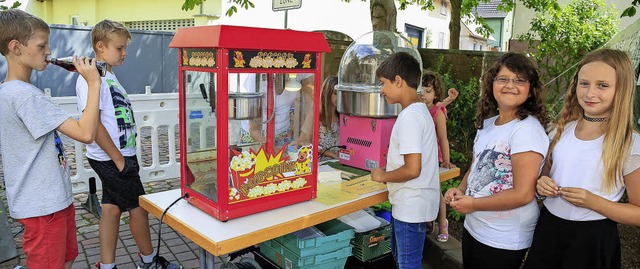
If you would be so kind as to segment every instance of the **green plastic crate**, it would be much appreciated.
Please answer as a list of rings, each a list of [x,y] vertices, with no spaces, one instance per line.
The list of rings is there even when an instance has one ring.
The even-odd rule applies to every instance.
[[[305,257],[301,257],[297,255],[292,251],[288,249],[275,240],[270,240],[260,244],[260,252],[269,259],[284,269],[342,269],[352,252],[352,247],[350,246],[334,250],[330,252],[321,254],[311,255]]]
[[[315,227],[319,229],[326,236],[302,240],[293,234],[289,234],[273,239],[294,253],[299,257],[304,257],[312,255],[323,254],[350,246],[350,242],[354,235],[354,228],[336,219],[316,225]]]
[[[364,262],[383,255],[391,251],[391,245],[390,238],[392,229],[391,224],[388,224],[366,232],[359,233],[355,233],[354,237],[351,241],[353,256],[359,260]]]

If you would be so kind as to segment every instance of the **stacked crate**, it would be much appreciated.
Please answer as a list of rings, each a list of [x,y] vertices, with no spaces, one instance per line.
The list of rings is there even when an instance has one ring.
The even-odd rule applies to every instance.
[[[378,228],[368,231],[359,233],[355,233],[354,238],[350,241],[353,248],[352,253],[355,258],[361,261],[368,261],[388,253],[391,251],[391,236],[392,226],[385,220],[376,216],[377,219],[386,224],[381,226]]]
[[[295,233],[289,234],[264,242],[260,244],[260,252],[269,259],[281,267],[287,269],[340,269],[344,267],[347,259],[352,253],[352,247],[350,243],[354,236],[354,229],[338,220],[332,220],[327,222],[316,225],[317,231],[321,232],[318,237],[305,239],[301,238],[299,233]]]

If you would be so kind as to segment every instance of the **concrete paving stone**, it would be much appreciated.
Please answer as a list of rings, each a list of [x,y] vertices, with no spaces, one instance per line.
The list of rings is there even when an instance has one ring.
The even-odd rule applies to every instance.
[[[76,227],[82,227],[92,225],[90,224],[93,224],[88,221],[83,219],[76,219]]]
[[[192,252],[188,251],[190,252],[187,252],[175,254],[176,260],[179,261],[195,259],[199,258],[198,257],[198,256]]]
[[[191,269],[198,268],[199,266],[199,260],[197,259],[193,260],[187,260],[178,262],[183,266],[184,269]]]
[[[99,248],[99,243],[94,243],[90,244],[87,244],[82,247],[85,249],[92,248],[96,247]]]
[[[98,262],[100,262],[100,255],[95,255],[91,256],[87,256],[87,260],[90,265],[94,264]]]
[[[186,244],[178,244],[180,245],[175,245],[171,247],[171,251],[174,253],[179,254],[186,252],[193,253],[193,250],[189,248],[190,247]]]
[[[128,247],[131,246],[135,246],[136,244],[135,240],[133,238],[125,239],[120,238],[123,240],[121,240],[124,246]]]
[[[91,245],[95,244],[99,244],[99,238],[97,237],[93,237],[95,238],[91,238],[84,240],[80,241],[85,247],[89,247]]]
[[[117,252],[116,254],[116,258],[115,260],[117,265],[122,264],[131,264],[133,261],[129,254],[121,255],[120,256]]]
[[[87,226],[79,228],[78,229],[78,233],[82,233],[81,234],[90,232],[94,232],[98,231],[98,225],[89,225],[91,226]]]
[[[94,248],[92,248],[86,249],[84,251],[85,255],[90,256],[96,255],[100,255],[100,248],[98,247]]]
[[[184,244],[184,242],[183,240],[179,238],[174,238],[176,239],[172,239],[164,240],[165,243],[169,246],[179,245]]]
[[[171,232],[166,232],[166,234],[163,230],[162,239],[164,239],[165,240],[179,238],[179,236],[176,232],[172,230]]]

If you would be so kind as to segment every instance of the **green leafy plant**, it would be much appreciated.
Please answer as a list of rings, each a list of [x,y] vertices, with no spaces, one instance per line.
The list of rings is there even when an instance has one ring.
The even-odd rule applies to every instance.
[[[21,7],[21,3],[17,1],[13,3],[12,6],[8,7],[10,6],[0,5],[0,10],[14,9],[19,7],[20,5]]]
[[[530,30],[517,38],[523,41],[527,41],[529,48],[529,55],[536,62],[541,73],[541,81],[546,83],[546,101],[552,120],[556,116],[562,105],[562,97],[570,82],[571,77],[575,71],[575,64],[587,53],[605,44],[617,31],[618,21],[615,9],[604,4],[603,0],[573,0],[568,4],[560,9],[542,10],[538,11],[532,21]]]
[[[451,179],[441,182],[441,188],[443,195],[447,190],[451,188],[455,188],[460,184],[461,180],[460,178],[453,178],[455,179]],[[447,218],[453,220],[457,221],[461,221],[464,220],[465,214],[463,214],[452,208],[448,207]]]

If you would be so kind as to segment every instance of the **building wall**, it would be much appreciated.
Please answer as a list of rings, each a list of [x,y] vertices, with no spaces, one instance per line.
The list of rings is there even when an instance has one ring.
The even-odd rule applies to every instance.
[[[182,0],[136,0],[134,1],[124,0],[46,0],[42,1],[32,0],[22,1],[26,11],[43,18],[47,23],[54,24],[71,24],[72,16],[77,16],[81,25],[86,25],[91,26],[103,19],[107,18],[122,22],[134,21],[157,20],[188,19],[194,19],[207,16],[199,16],[201,12],[198,7],[190,11],[182,11],[181,7],[184,1]],[[221,15],[221,1],[210,0],[204,2],[202,13],[211,17],[217,17]]]

